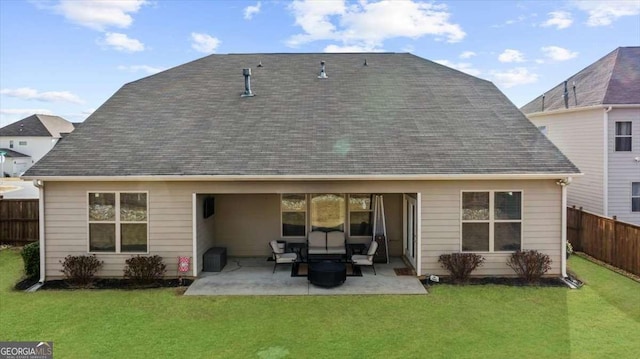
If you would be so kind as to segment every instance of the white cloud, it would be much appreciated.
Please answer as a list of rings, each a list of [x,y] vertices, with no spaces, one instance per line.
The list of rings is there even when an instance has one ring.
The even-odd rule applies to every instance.
[[[148,3],[146,0],[112,0],[108,1],[92,0],[85,0],[81,1],[75,0],[61,0],[54,8],[55,11],[61,14],[69,20],[77,24],[97,30],[103,31],[108,27],[128,28],[133,21],[131,14],[138,12],[142,6]]]
[[[587,0],[574,0],[573,4],[579,9],[586,12],[589,16],[587,23],[588,26],[605,26],[609,25],[614,21],[621,17],[628,16],[636,16],[640,14],[640,1],[636,0],[609,0],[605,1]]]
[[[296,0],[289,7],[295,18],[295,24],[302,28],[303,33],[292,36],[288,41],[288,45],[294,47],[307,43],[320,40],[330,40],[342,42],[342,47],[359,47],[371,49],[381,48],[385,40],[393,38],[403,37],[415,39],[428,35],[444,38],[449,42],[459,42],[467,35],[458,24],[450,22],[450,14],[447,10],[446,5],[439,5],[408,0],[384,0],[371,3],[363,1],[346,5],[344,0],[336,1],[310,1]]]
[[[504,71],[499,71],[495,70],[490,72],[492,79],[498,84],[506,88],[510,88],[515,86],[533,83],[537,82],[538,78],[538,75],[529,71],[529,70],[523,67],[519,67]]]
[[[133,72],[145,72],[149,74],[154,74],[165,70],[165,68],[146,65],[120,65],[116,68],[119,70]]]
[[[540,25],[544,27],[549,27],[554,26],[558,29],[564,29],[570,27],[573,22],[572,18],[571,13],[564,11],[555,11],[548,13],[549,17],[545,22]]]
[[[131,52],[137,52],[145,50],[145,45],[137,39],[129,38],[126,34],[109,32],[105,34],[105,38],[99,42],[100,43],[111,47],[118,51]]]
[[[0,109],[0,114],[5,115],[14,115],[27,116],[35,114],[51,114],[52,112],[51,110],[45,109]]]
[[[525,61],[524,54],[521,52],[517,50],[511,49],[507,49],[497,57],[500,62],[506,63],[517,62],[523,62]]]
[[[259,1],[256,5],[252,5],[248,6],[244,9],[244,19],[248,20],[252,19],[254,15],[260,13],[261,9],[261,2]]]
[[[548,46],[540,48],[544,55],[544,56],[551,60],[556,61],[565,61],[577,57],[578,52],[574,52],[567,49],[556,46]]]
[[[206,53],[214,53],[221,42],[220,40],[207,34],[203,33],[197,33],[193,32],[195,33],[191,33],[192,43],[192,48],[199,52]]]
[[[452,62],[447,60],[435,60],[434,62],[441,64],[445,66],[450,67],[473,76],[479,76],[482,72],[479,70],[473,67],[472,64],[463,62],[457,63]]]
[[[97,109],[93,108],[88,108],[90,109],[87,109],[83,111],[82,110],[80,114],[84,116],[88,116],[92,114]]]
[[[84,102],[77,96],[67,91],[54,91],[40,92],[35,89],[24,87],[25,88],[9,89],[4,89],[0,90],[0,94],[25,100],[35,100],[45,102],[57,102],[82,103]]]
[[[458,56],[462,59],[467,59],[478,55],[475,52],[471,51],[464,51]]]
[[[365,45],[347,45],[343,46],[332,44],[325,47],[324,52],[331,53],[345,53],[368,52],[380,52],[384,51],[383,49],[372,47]]]

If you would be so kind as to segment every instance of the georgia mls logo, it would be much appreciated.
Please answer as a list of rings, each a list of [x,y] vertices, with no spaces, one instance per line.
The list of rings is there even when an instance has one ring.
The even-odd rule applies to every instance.
[[[53,342],[0,342],[0,359],[53,359]]]

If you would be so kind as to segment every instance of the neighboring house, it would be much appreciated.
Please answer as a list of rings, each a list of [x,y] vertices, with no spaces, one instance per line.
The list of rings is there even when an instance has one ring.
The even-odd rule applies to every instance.
[[[4,156],[4,161],[1,165],[2,172],[6,178],[6,176],[13,177],[17,177],[26,171],[27,168],[31,166],[32,160],[30,156],[8,149],[4,148],[0,148],[0,155]]]
[[[568,189],[568,203],[603,216],[615,216],[622,221],[640,224],[640,47],[620,47],[527,104],[521,109],[533,123],[541,129],[553,143],[584,172],[584,176],[576,179]]]
[[[74,124],[58,116],[35,114],[1,128],[0,129],[0,151],[3,151],[12,153],[12,159],[7,161],[14,161],[9,164],[5,163],[5,167],[4,172],[11,177],[17,177],[23,174],[34,163],[38,161],[52,149],[61,138],[74,130],[75,126]],[[11,172],[6,169],[9,167]]]
[[[371,239],[372,194],[383,194],[390,255],[406,257],[419,274],[446,274],[437,261],[440,254],[464,251],[481,253],[487,260],[474,275],[515,275],[505,262],[514,249],[538,250],[549,255],[553,262],[549,275],[565,274],[565,182],[580,171],[491,83],[410,54],[380,53],[324,54],[242,54],[209,56],[124,85],[73,133],[23,176],[37,181],[44,194],[40,196],[44,213],[41,239],[47,277],[61,277],[59,261],[68,255],[96,254],[105,264],[99,276],[122,276],[125,260],[136,254],[160,255],[166,260],[169,275],[176,275],[177,256],[193,256],[193,276],[201,273],[203,253],[212,246],[226,247],[229,256],[269,256],[269,240],[304,242],[308,232],[318,229],[342,229],[350,242],[368,243]]]

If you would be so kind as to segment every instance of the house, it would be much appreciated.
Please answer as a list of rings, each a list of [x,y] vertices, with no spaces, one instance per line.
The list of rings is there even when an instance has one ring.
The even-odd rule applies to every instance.
[[[372,195],[383,195],[389,254],[406,258],[419,274],[446,274],[437,261],[439,254],[466,251],[481,253],[487,260],[475,275],[514,275],[505,262],[514,249],[535,249],[548,254],[554,262],[549,275],[563,275],[565,266],[565,184],[580,171],[491,83],[407,53],[361,53],[343,54],[311,53],[307,54],[244,54],[212,55],[124,85],[78,128],[24,175],[40,185],[44,219],[41,223],[41,239],[47,279],[60,276],[60,260],[67,255],[96,254],[105,264],[100,276],[121,276],[125,260],[135,254],[162,255],[170,273],[176,273],[177,256],[192,256],[192,276],[201,273],[203,253],[211,247],[225,247],[229,256],[269,256],[271,239],[303,243],[310,230],[343,230],[351,243],[368,243],[371,239]]]
[[[550,140],[584,172],[584,176],[575,180],[568,190],[568,203],[603,216],[616,216],[618,220],[640,224],[640,47],[619,47],[613,51],[527,104],[522,109],[526,116],[547,135]]]
[[[58,116],[35,114],[1,128],[0,129],[0,150],[11,155],[7,157],[4,170],[6,176],[17,177],[23,174],[34,163],[38,161],[53,148],[62,137],[74,130],[76,125]]]

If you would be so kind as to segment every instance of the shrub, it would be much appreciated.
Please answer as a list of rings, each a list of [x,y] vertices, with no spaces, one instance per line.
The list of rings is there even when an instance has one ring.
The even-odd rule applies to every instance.
[[[534,250],[528,251],[518,251],[512,254],[506,264],[513,269],[520,278],[529,283],[538,282],[541,278],[551,267],[551,260],[548,255],[539,252]]]
[[[40,271],[40,262],[39,243],[35,242],[25,245],[22,250],[21,254],[24,264],[24,270],[27,277],[32,278],[38,276]]]
[[[63,272],[68,282],[73,285],[85,287],[92,283],[96,272],[101,268],[104,262],[97,259],[95,255],[85,256],[73,256],[69,255],[62,261],[60,261],[63,267],[62,272]]]
[[[454,253],[450,254],[444,254],[440,256],[438,261],[440,262],[442,267],[448,270],[451,274],[452,280],[457,283],[465,282],[469,279],[470,273],[480,266],[481,266],[485,259],[480,255],[472,253]]]
[[[569,258],[572,253],[573,255],[574,250],[572,245],[568,240],[566,243],[566,256],[567,260]]]
[[[160,279],[162,279],[166,271],[166,266],[163,262],[162,257],[156,255],[148,257],[138,256],[126,260],[126,266],[124,270],[124,276],[139,284],[148,284]]]

